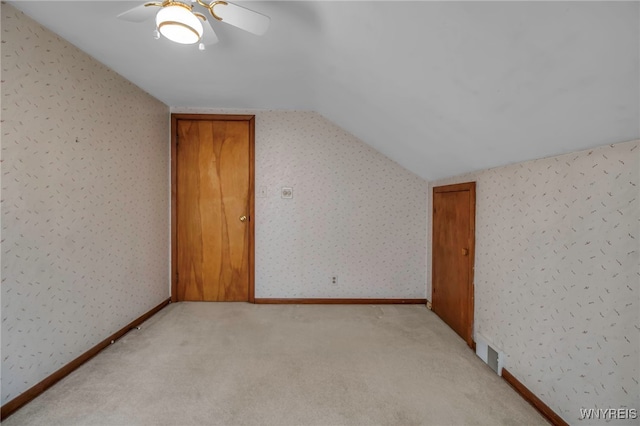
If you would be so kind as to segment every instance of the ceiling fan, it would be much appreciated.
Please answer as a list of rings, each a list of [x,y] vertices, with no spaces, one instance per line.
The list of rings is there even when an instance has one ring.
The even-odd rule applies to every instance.
[[[199,42],[199,50],[205,50],[205,46],[217,43],[218,39],[212,27],[212,18],[221,21],[257,35],[263,35],[268,29],[270,20],[268,16],[226,1],[216,0],[206,3],[202,0],[165,0],[161,2],[148,2],[117,15],[121,19],[132,22],[142,22],[151,18],[155,13],[156,29],[153,36],[157,39],[162,35],[172,41],[182,44],[194,44]],[[208,11],[211,18],[204,15]],[[198,9],[204,9],[202,14]]]

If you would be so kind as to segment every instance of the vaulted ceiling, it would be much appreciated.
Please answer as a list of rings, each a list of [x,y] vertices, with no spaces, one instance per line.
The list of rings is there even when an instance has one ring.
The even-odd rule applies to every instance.
[[[430,180],[505,164],[640,138],[640,2],[345,2],[287,1],[237,2],[271,17],[271,28],[260,38],[220,22],[214,23],[220,42],[201,53],[195,48],[152,38],[153,20],[138,24],[117,20],[116,15],[143,2],[115,1],[28,2],[12,2],[16,7],[170,106],[257,109],[294,109],[315,110],[418,175]]]

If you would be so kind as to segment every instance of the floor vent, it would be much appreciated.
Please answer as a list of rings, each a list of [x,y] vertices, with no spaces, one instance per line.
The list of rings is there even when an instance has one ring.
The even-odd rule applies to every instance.
[[[479,334],[476,334],[476,354],[494,371],[500,376],[502,375],[502,370],[504,362],[504,353],[498,349],[496,347],[493,343],[483,336]]]

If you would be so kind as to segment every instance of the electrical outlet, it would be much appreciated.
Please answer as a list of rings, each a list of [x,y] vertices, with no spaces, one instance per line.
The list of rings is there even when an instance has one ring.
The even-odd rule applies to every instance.
[[[292,188],[290,187],[282,187],[281,192],[281,198],[288,199],[294,198],[293,197],[292,192]]]
[[[331,281],[333,285],[337,285],[338,281],[338,277],[337,276],[333,276],[331,279]]]

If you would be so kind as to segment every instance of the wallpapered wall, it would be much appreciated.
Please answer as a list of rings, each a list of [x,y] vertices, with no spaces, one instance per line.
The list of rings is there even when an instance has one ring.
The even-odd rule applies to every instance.
[[[172,112],[197,113],[248,113],[256,115],[256,278],[256,298],[425,298],[427,182],[408,171],[316,113],[288,111],[240,111],[175,108]],[[282,187],[293,187],[293,199],[282,199],[280,193]],[[259,198],[260,186],[267,188],[267,197]],[[337,276],[337,285],[331,282],[331,276]]]
[[[2,285],[2,405],[12,399],[168,297],[168,157],[169,112],[166,106],[33,21],[8,4],[2,4]]]
[[[477,181],[475,285],[475,331],[488,338],[507,354],[506,368],[569,423],[575,423],[580,417],[579,408],[640,408],[640,254],[640,148],[638,140],[581,152],[512,165],[434,182],[430,186],[472,181]]]

